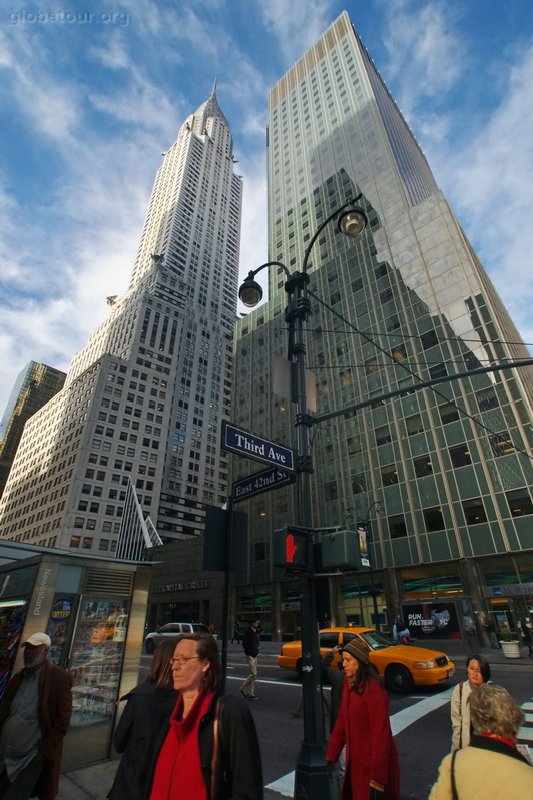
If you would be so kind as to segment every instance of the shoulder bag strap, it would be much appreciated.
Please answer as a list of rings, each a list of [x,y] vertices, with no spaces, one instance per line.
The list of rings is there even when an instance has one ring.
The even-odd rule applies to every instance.
[[[462,746],[462,720],[463,714],[462,703],[462,699],[463,681],[461,681],[458,686],[459,686],[459,705],[460,719],[459,742],[459,748],[463,747]]]
[[[219,721],[220,697],[216,703],[213,724],[213,740],[211,760],[211,775],[209,800],[213,800],[216,796],[217,776],[218,757],[219,751]]]
[[[458,751],[457,750],[452,753],[451,768],[451,782],[452,796],[452,800],[459,800],[457,790],[455,776],[455,762]]]

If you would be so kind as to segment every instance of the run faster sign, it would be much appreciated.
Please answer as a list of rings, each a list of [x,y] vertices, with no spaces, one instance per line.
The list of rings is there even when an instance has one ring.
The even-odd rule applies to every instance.
[[[277,466],[288,472],[294,472],[294,452],[284,446],[256,436],[247,431],[240,429],[229,423],[224,422],[222,432],[222,449],[267,464]]]

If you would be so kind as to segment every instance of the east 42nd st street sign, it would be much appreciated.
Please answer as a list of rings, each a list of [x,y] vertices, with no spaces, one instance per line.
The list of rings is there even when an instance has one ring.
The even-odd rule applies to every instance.
[[[234,503],[245,500],[257,495],[295,482],[296,478],[294,474],[287,472],[275,467],[251,475],[232,484],[232,499]]]

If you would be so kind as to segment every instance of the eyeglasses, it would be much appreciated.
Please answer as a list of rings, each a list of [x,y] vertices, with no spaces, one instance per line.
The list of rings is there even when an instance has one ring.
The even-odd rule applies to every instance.
[[[169,660],[170,665],[177,664],[181,666],[185,664],[186,662],[191,660],[200,659],[200,657],[198,656],[188,657],[180,656],[178,657],[174,657]]]

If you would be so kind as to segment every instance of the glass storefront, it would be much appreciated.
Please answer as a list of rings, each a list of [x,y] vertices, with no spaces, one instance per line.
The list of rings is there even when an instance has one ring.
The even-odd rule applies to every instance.
[[[261,634],[264,639],[272,639],[272,595],[270,591],[260,590],[258,589],[252,592],[240,595],[237,598],[236,614],[239,624],[241,632],[245,630],[254,619],[259,619],[261,623]]]

